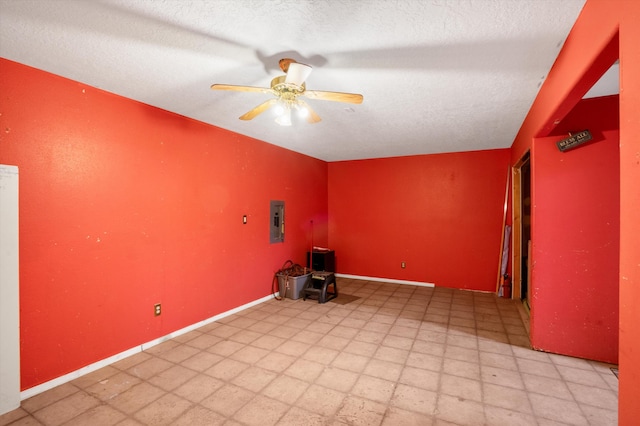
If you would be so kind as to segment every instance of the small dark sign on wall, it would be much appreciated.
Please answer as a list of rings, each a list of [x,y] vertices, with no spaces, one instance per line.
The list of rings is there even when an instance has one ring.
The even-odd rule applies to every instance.
[[[579,146],[591,140],[593,135],[587,130],[577,133],[572,135],[568,138],[561,140],[556,143],[559,150],[563,152],[570,150]]]

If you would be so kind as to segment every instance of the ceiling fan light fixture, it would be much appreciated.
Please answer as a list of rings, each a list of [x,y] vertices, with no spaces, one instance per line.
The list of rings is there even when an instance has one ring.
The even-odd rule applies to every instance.
[[[295,107],[298,112],[297,111],[298,116],[302,118],[306,118],[309,116],[309,112],[308,108],[303,105],[302,106],[297,104],[296,103]]]
[[[287,108],[282,114],[278,116],[275,120],[276,123],[282,126],[290,126],[292,125],[291,116],[291,110]]]
[[[302,85],[310,74],[313,68],[305,64],[295,62],[289,64],[288,69],[286,76],[285,83],[294,85],[298,86],[302,86]]]

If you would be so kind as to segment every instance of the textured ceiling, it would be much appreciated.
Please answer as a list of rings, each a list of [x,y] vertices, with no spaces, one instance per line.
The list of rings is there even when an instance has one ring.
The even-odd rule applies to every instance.
[[[328,161],[502,148],[510,146],[585,1],[581,0],[343,0],[310,1],[276,0],[102,0],[0,0],[0,56],[188,117]],[[288,56],[315,68],[306,81],[307,89],[361,93],[365,101],[359,105],[313,100],[307,101],[322,118],[318,124],[296,123],[290,127],[278,126],[269,111],[248,122],[237,117],[270,98],[267,94],[209,90],[212,83],[269,87],[270,80],[280,74],[278,59]]]

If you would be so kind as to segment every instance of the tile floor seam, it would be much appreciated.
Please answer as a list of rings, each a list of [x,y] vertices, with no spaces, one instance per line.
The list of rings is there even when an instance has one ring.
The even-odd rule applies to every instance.
[[[567,386],[574,400],[581,412],[584,418],[588,421],[588,417],[587,413],[585,413],[583,406],[587,406],[600,409],[607,409],[602,407],[592,405],[587,403],[581,402],[577,399],[575,393],[571,388],[571,386]]]
[[[134,411],[133,410],[130,414],[124,411],[120,408],[116,407],[111,404],[109,404],[109,406],[124,414],[129,417],[133,418],[135,413],[145,408],[146,408],[152,404],[157,401],[169,392],[165,391],[162,389],[156,386],[156,388],[160,389],[162,392],[155,398],[149,401],[145,404],[139,407]]]
[[[74,392],[68,394],[45,405],[41,406],[40,405],[37,409],[31,410],[29,410],[26,406],[25,408],[23,403],[22,402],[20,407],[22,408],[29,413],[32,414],[42,409],[52,405],[55,403],[60,401],[80,391],[82,391],[82,389],[76,386],[69,382],[60,386],[71,386],[76,389]],[[36,395],[36,396],[32,398],[38,398],[38,395]]]

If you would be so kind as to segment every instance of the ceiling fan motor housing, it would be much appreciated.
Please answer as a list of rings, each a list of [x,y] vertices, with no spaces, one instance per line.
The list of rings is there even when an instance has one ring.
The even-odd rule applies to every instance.
[[[285,100],[289,100],[293,101],[296,97],[300,95],[304,92],[306,88],[305,84],[299,85],[292,83],[285,82],[286,76],[279,76],[272,79],[271,84],[271,89],[275,91],[281,99]]]

